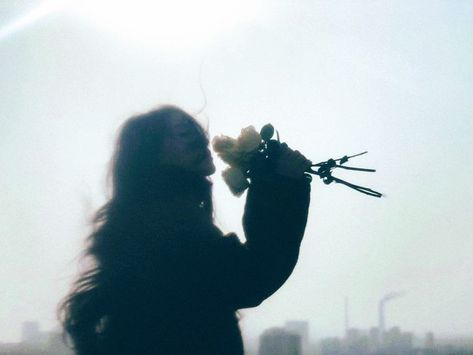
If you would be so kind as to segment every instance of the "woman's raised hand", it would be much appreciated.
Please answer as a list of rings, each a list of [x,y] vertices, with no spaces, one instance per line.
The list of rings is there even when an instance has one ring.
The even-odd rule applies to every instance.
[[[278,155],[275,162],[275,172],[281,175],[297,179],[300,179],[304,177],[304,173],[311,165],[313,163],[297,150],[291,150],[286,143],[282,143],[279,150]]]

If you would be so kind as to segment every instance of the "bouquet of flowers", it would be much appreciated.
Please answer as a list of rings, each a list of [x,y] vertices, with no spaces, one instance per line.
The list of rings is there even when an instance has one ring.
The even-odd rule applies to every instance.
[[[213,148],[219,157],[230,166],[222,172],[223,179],[227,184],[234,195],[241,196],[249,185],[251,178],[260,174],[264,174],[274,169],[274,163],[281,145],[278,132],[276,131],[277,139],[273,139],[275,130],[271,124],[265,124],[259,133],[251,126],[242,129],[238,139],[223,135],[217,136],[212,141]],[[319,176],[325,184],[329,184],[333,182],[343,184],[362,193],[376,197],[381,197],[382,194],[371,189],[350,183],[336,177],[332,176],[332,171],[336,168],[367,172],[376,172],[372,169],[351,167],[343,165],[350,159],[367,153],[366,151],[352,156],[347,156],[337,159],[331,159],[316,164],[312,164],[305,172],[306,178],[311,180],[313,175]]]

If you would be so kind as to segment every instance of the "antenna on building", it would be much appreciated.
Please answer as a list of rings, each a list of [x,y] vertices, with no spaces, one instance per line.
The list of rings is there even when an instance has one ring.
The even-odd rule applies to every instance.
[[[345,325],[345,335],[347,336],[349,328],[349,308],[348,297],[345,297],[344,300]]]

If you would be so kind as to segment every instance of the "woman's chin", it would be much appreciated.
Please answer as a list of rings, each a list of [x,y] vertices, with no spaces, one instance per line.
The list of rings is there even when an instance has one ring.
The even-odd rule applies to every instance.
[[[199,166],[198,171],[200,173],[204,176],[209,176],[215,173],[216,169],[215,164],[214,166],[213,159],[211,158],[206,158],[208,159],[204,159]]]
[[[212,161],[210,161],[210,165],[209,163],[206,168],[206,172],[205,175],[208,176],[209,176],[215,173],[216,169],[216,168]]]

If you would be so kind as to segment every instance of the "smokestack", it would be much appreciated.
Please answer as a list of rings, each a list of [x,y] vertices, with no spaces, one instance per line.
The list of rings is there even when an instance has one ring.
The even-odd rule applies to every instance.
[[[383,297],[381,299],[379,302],[379,334],[381,342],[382,343],[384,338],[385,330],[385,322],[384,307],[385,303],[403,295],[403,293],[397,292],[392,292],[387,294]]]

